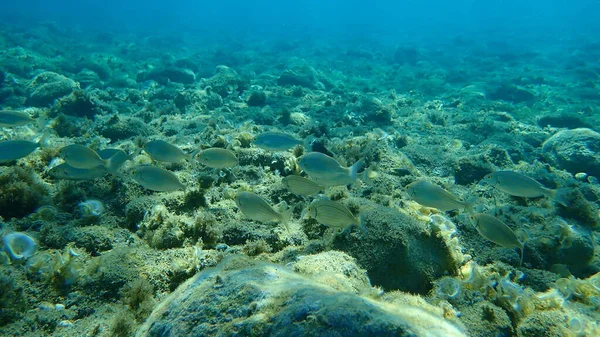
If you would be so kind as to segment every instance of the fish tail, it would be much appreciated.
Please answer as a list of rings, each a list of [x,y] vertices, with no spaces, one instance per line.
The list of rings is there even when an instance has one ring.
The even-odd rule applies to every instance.
[[[464,203],[464,209],[467,213],[472,214],[476,213],[474,208],[477,201],[477,199],[475,198],[473,198],[465,202]]]
[[[292,215],[293,209],[292,207],[288,207],[287,202],[283,201],[275,207],[280,215],[280,221],[285,224],[289,223],[291,219]]]
[[[524,257],[524,254],[525,244],[523,243],[520,250],[521,250],[521,255],[520,262],[519,266],[522,266]]]
[[[43,129],[47,127],[48,127],[48,125],[49,117],[46,115],[42,115],[44,116],[40,116],[34,120],[36,120],[36,126],[39,126],[37,127]]]
[[[189,160],[191,161],[195,158],[197,154],[201,152],[201,149],[199,148],[195,150],[189,154]]]
[[[549,190],[550,192],[548,196],[558,203],[565,207],[568,207],[569,201],[571,199],[569,195],[571,194],[572,188],[558,188],[560,189],[553,190]]]
[[[364,182],[368,184],[371,183],[373,178],[377,177],[378,174],[377,173],[374,168],[370,167],[367,167],[360,175],[360,179]]]
[[[139,147],[128,156],[128,160],[129,160],[133,161],[135,157],[136,157],[141,154],[141,153],[143,149],[140,147]]]
[[[189,156],[189,158],[188,159],[191,164],[193,170],[194,168],[194,170],[198,169],[198,161],[193,159],[197,156],[197,154],[201,152],[201,149],[199,148],[190,153]]]
[[[294,208],[290,207],[280,212],[280,220],[282,224],[286,229],[289,233],[290,230],[289,223],[291,220],[293,212],[293,209]],[[283,206],[286,207],[287,207],[287,205]]]
[[[306,137],[302,142],[303,147],[307,150],[305,151],[311,151],[313,142],[318,138],[313,135],[310,135]]]
[[[367,234],[368,232],[368,230],[366,226],[364,216],[362,212],[360,215],[359,213],[359,227],[361,231],[363,234]]]
[[[360,159],[350,167],[350,178],[351,176],[352,180],[356,180],[358,178],[358,174],[360,170],[364,167],[365,163],[365,161],[364,159]]]
[[[38,146],[41,148],[46,148],[50,147],[50,139],[49,139],[51,134],[49,130],[45,130],[42,135],[38,143]]]
[[[114,157],[114,156],[104,160],[104,165],[108,172],[108,173],[116,175],[118,171],[119,167],[114,167],[117,165],[114,165],[112,160]]]

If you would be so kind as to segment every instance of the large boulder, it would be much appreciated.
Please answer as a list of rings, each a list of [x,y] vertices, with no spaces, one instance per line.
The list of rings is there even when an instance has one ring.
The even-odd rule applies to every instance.
[[[29,97],[26,104],[41,107],[51,105],[55,100],[71,94],[78,86],[76,82],[71,79],[59,74],[52,72],[43,72],[36,76],[28,85]]]
[[[412,217],[391,208],[385,207],[365,199],[358,199],[361,206],[361,216],[367,229],[365,233],[353,234],[341,234],[336,236],[333,242],[333,248],[345,252],[355,258],[360,266],[366,269],[372,283],[387,290],[398,290],[426,295],[432,288],[432,282],[442,276],[456,273],[456,267],[459,261],[455,261],[448,245],[443,236],[436,235],[432,232],[430,224],[416,220]]]
[[[562,169],[564,169],[574,174],[581,172],[585,172],[589,175],[600,177],[600,158],[598,154],[600,151],[600,134],[588,128],[578,128],[570,130],[564,130],[557,133],[544,142],[542,148],[545,158],[554,165]]]
[[[137,333],[137,337],[152,336],[170,337],[207,336],[385,336],[441,337],[465,336],[461,331],[423,301],[408,300],[412,296],[404,294],[406,301],[401,300],[385,303],[357,295],[349,291],[341,291],[333,287],[296,273],[283,266],[265,262],[254,261],[242,256],[231,256],[212,269],[203,271],[183,284],[157,307]],[[322,273],[337,268],[322,268]],[[334,279],[340,275],[332,274]],[[332,278],[321,277],[327,281]]]
[[[307,65],[297,65],[287,69],[282,72],[280,76],[277,80],[277,84],[280,86],[300,86],[305,87],[311,89],[316,89],[318,85],[317,73],[313,68]]]

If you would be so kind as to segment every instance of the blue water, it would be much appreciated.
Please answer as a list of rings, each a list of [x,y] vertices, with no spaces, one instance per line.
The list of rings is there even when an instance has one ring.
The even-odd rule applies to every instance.
[[[415,40],[425,37],[443,39],[459,34],[475,34],[479,36],[523,35],[533,37],[537,36],[546,40],[557,40],[573,35],[592,37],[600,31],[600,0],[569,1],[565,0],[544,1],[540,0],[520,1],[515,0],[469,1],[319,1],[315,0],[301,1],[137,1],[93,1],[53,0],[19,1],[10,0],[0,3],[0,20],[25,24],[37,21],[55,21],[62,26],[74,26],[102,31],[136,30],[142,32],[176,32],[180,34],[206,32],[227,36],[262,34],[264,38],[284,36],[341,37],[376,36],[395,42]]]

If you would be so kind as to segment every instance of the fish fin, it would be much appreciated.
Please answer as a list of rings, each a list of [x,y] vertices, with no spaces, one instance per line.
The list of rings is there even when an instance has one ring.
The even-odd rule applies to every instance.
[[[313,135],[309,135],[303,140],[302,145],[306,150],[307,151],[311,151],[313,142],[318,138]]]
[[[521,249],[521,255],[520,262],[519,266],[522,266],[524,257],[524,253],[525,245],[523,242],[523,246],[522,244],[520,251]]]
[[[188,155],[190,156],[189,159],[190,161],[194,161],[193,160],[196,156],[198,154],[202,151],[199,147],[198,149],[197,149],[193,151]]]
[[[45,130],[42,135],[38,143],[38,146],[41,148],[46,148],[50,147],[50,137],[51,133],[49,130]]]
[[[289,233],[290,230],[289,225],[289,223],[291,220],[293,212],[293,208],[291,207],[287,207],[287,204],[284,202],[282,202],[282,207],[283,209],[284,210],[280,211],[281,218],[280,220],[282,224],[286,229]]]
[[[350,174],[350,176],[354,182],[358,176],[359,171],[363,168],[365,164],[365,160],[364,159],[360,159],[349,168]]]
[[[571,188],[561,188],[554,190],[550,190],[551,192],[549,195],[554,201],[560,204],[565,207],[568,207],[570,198],[570,193],[571,193],[573,189]]]
[[[291,221],[293,212],[293,208],[290,207],[281,213],[282,215],[282,222],[286,225]]]
[[[523,244],[524,244],[530,240],[530,235],[528,231],[524,228],[520,228],[516,230],[515,233],[519,241]]]
[[[41,115],[33,120],[35,121],[37,127],[41,129],[48,127],[49,122],[50,118],[46,115]]]
[[[522,228],[520,228],[515,231],[515,235],[516,235],[518,240],[521,244],[520,251],[521,249],[521,256],[520,265],[518,266],[522,266],[524,254],[525,245],[527,241],[529,241],[530,238],[529,233],[526,229]]]
[[[372,179],[376,178],[378,175],[377,171],[371,166],[367,168],[361,173],[359,178],[365,183],[368,184],[372,183]]]
[[[141,153],[143,149],[140,147],[139,147],[128,156],[128,160],[129,160],[133,161],[135,157],[136,157],[141,154]]]
[[[189,154],[189,161],[191,164],[193,170],[197,170],[199,166],[199,164],[197,160],[195,160],[195,158],[202,150],[199,148]]]
[[[118,175],[118,171],[119,167],[114,167],[112,160],[114,157],[114,156],[104,160],[104,165],[107,170],[108,173],[119,176]]]
[[[366,235],[368,232],[368,230],[366,226],[364,217],[363,213],[360,213],[359,216],[359,227],[362,233],[362,234]]]
[[[308,206],[304,208],[301,213],[300,220],[301,220],[305,219],[306,215],[307,217],[308,211]]]
[[[477,198],[475,197],[464,202],[464,209],[467,213],[472,214],[476,213],[474,208],[477,201]]]

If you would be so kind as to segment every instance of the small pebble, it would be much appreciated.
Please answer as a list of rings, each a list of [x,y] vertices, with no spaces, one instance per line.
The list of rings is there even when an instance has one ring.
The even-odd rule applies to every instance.
[[[54,307],[57,310],[63,310],[65,309],[65,305],[63,304],[57,303],[59,304],[55,304]]]
[[[587,174],[583,172],[580,172],[575,174],[575,178],[580,181],[586,181],[587,175]]]
[[[49,310],[54,309],[54,305],[50,303],[46,302],[43,302],[39,304],[39,309],[44,310]]]
[[[216,245],[215,249],[219,251],[224,251],[228,249],[230,247],[226,244],[222,243]]]
[[[62,327],[67,328],[72,327],[75,325],[69,320],[62,320],[57,323],[58,328],[59,327]]]

